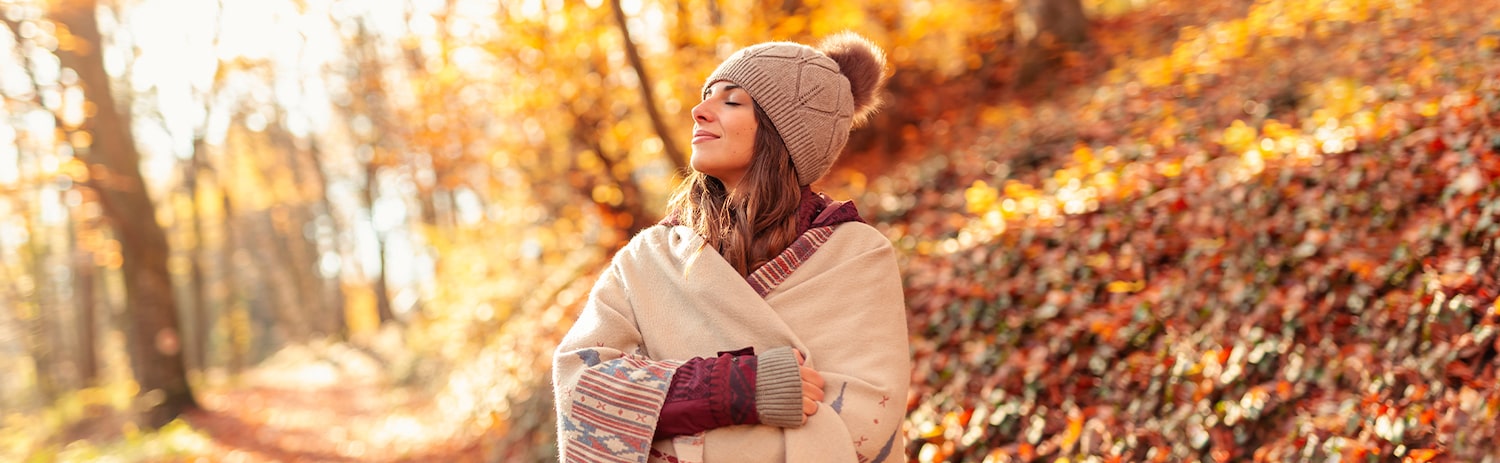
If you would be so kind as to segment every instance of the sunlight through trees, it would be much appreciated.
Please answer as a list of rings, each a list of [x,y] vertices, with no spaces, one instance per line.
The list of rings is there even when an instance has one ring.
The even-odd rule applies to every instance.
[[[885,47],[891,66],[885,109],[852,136],[845,156],[818,188],[851,200],[896,245],[903,263],[917,372],[906,425],[910,461],[1279,461],[1298,458],[1477,458],[1494,433],[1497,404],[1494,382],[1500,179],[1500,74],[1493,63],[1500,45],[1495,1],[1321,0],[1010,0],[1006,1],[532,0],[6,0],[0,11],[0,372],[0,460],[183,459],[435,461],[545,461],[556,458],[546,360],[613,251],[653,223],[687,166],[691,117],[704,77],[734,49],[771,39],[808,42],[849,29]]]

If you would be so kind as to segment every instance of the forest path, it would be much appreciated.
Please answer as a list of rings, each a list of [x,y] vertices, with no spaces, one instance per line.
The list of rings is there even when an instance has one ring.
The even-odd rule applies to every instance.
[[[444,412],[431,394],[416,386],[393,384],[369,356],[348,348],[317,351],[310,349],[288,349],[243,375],[238,384],[209,390],[199,395],[203,409],[189,413],[185,418],[193,427],[212,437],[213,449],[208,453],[228,462],[278,461],[287,462],[422,461],[466,462],[487,460],[477,438],[458,431],[464,420]]]

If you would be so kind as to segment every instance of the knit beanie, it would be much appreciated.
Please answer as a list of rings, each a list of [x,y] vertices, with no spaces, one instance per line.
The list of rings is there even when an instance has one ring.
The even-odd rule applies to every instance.
[[[724,61],[705,81],[704,91],[717,82],[729,81],[743,88],[766,113],[789,150],[800,185],[808,185],[823,177],[831,168],[847,141],[850,130],[864,123],[880,104],[879,93],[884,83],[885,58],[881,49],[860,35],[849,31],[828,37],[815,48],[792,42],[767,42],[743,48]]]

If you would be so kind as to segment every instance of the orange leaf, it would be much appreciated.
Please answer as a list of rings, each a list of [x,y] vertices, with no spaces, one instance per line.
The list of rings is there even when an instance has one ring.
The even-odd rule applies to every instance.
[[[1277,383],[1276,391],[1279,398],[1283,400],[1290,398],[1291,394],[1291,383],[1284,380],[1282,380]]]
[[[1403,459],[1403,463],[1425,463],[1432,460],[1441,453],[1441,450],[1435,449],[1414,449]]]
[[[1076,415],[1069,418],[1069,422],[1063,440],[1062,449],[1070,449],[1080,438],[1083,425],[1083,416]]]

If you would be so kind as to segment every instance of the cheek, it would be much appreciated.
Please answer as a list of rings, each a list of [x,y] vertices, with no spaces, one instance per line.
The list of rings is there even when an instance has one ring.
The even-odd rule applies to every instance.
[[[757,130],[755,125],[752,121],[751,123],[740,125],[732,129],[732,137],[735,142],[736,151],[745,153],[746,159],[748,159],[749,153],[753,152],[754,142]]]

